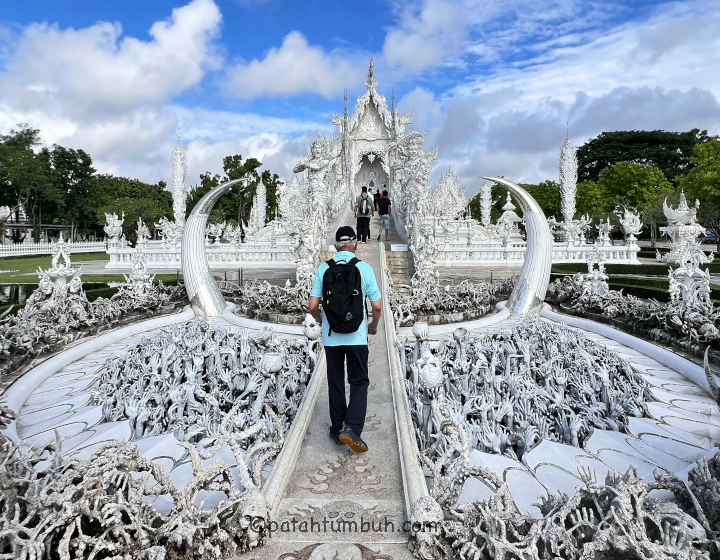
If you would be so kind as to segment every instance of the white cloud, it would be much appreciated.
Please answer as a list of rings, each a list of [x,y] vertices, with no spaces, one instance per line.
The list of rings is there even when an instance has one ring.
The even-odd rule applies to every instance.
[[[253,99],[263,96],[287,96],[305,93],[315,93],[328,97],[340,94],[344,88],[354,86],[362,81],[364,60],[347,51],[338,49],[326,52],[321,47],[310,45],[304,35],[297,31],[292,31],[284,39],[280,47],[270,49],[263,60],[254,59],[248,63],[242,62],[228,70],[225,89],[228,94],[243,99]]]
[[[97,112],[126,112],[139,104],[163,102],[200,82],[206,71],[218,68],[221,61],[213,42],[219,31],[221,13],[212,0],[193,0],[190,4],[173,10],[171,19],[154,23],[149,32],[152,40],[144,41],[122,35],[122,26],[118,23],[101,22],[84,29],[60,29],[57,25],[31,24],[23,32],[6,70],[0,77],[3,103],[11,104],[15,110],[26,111],[41,107],[48,113],[72,114],[77,118]]]
[[[420,109],[418,117],[434,123],[428,134],[428,148],[438,143],[440,151],[439,167],[444,169],[450,164],[473,193],[481,181],[476,177],[486,172],[528,182],[557,178],[557,155],[568,125],[576,145],[604,131],[641,129],[683,131],[696,127],[717,135],[720,130],[720,11],[709,3],[699,1],[664,5],[648,15],[603,31],[584,20],[585,29],[574,23],[556,34],[546,32],[538,16],[528,19],[528,29],[493,30],[505,16],[488,22],[484,43],[468,41],[467,52],[488,62],[487,52],[503,53],[505,63],[493,63],[485,72],[437,96],[430,95],[430,101],[413,92]],[[521,38],[547,34],[547,40],[529,50]]]
[[[425,0],[421,6],[417,6],[412,3],[405,4],[401,13],[399,26],[389,31],[386,36],[383,47],[383,54],[390,67],[400,67],[407,72],[417,72],[440,64],[450,55],[459,54],[467,32],[467,9],[459,3],[442,0]]]

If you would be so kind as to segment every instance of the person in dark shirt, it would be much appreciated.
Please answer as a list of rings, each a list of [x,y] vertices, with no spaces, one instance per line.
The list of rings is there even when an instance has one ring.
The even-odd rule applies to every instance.
[[[383,190],[382,195],[377,202],[377,207],[380,220],[380,228],[377,240],[380,241],[384,229],[385,232],[385,241],[388,241],[389,235],[390,217],[392,210],[391,202],[389,198],[387,190]]]
[[[374,209],[376,213],[378,210],[378,202],[380,199],[381,198],[380,189],[378,188],[376,192],[374,194]]]

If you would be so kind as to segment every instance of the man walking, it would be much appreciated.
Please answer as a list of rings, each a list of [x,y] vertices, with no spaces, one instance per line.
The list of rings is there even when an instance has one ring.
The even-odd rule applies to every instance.
[[[309,300],[309,313],[318,321],[322,320],[323,342],[326,357],[330,418],[331,422],[329,435],[337,445],[347,444],[354,452],[362,453],[368,450],[368,446],[361,438],[367,412],[368,372],[368,334],[376,335],[381,314],[381,295],[372,267],[355,257],[358,243],[352,227],[344,226],[337,230],[335,247],[338,251],[334,259],[320,265],[316,274]],[[372,321],[367,325],[365,305],[365,298],[370,298],[372,309]],[[345,393],[345,365],[346,361],[350,396],[347,403]],[[320,310],[321,301],[323,309],[322,318]]]
[[[383,190],[382,196],[378,201],[378,209],[380,221],[380,225],[379,234],[376,240],[380,241],[383,231],[385,231],[385,241],[388,241],[389,236],[390,218],[392,211],[391,201],[390,201],[387,190]]]
[[[378,209],[378,202],[381,196],[380,191],[380,189],[378,188],[374,195],[374,209],[377,213]],[[386,188],[386,185],[383,187]]]
[[[373,198],[368,194],[366,186],[363,185],[361,195],[357,197],[354,209],[354,214],[357,221],[358,238],[360,243],[366,243],[371,234],[370,231],[370,218],[374,215],[373,204]]]

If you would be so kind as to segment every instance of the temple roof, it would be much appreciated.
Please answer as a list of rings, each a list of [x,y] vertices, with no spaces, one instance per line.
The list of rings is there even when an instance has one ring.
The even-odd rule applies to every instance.
[[[365,91],[358,99],[354,110],[350,119],[349,128],[349,133],[354,133],[357,129],[371,101],[373,103],[383,123],[388,131],[392,131],[392,114],[388,109],[385,97],[377,92],[378,83],[375,77],[374,70],[374,59],[371,58],[365,85]]]

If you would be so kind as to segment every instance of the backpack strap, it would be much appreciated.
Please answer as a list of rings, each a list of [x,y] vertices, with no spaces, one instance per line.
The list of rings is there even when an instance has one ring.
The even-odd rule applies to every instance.
[[[329,268],[331,268],[338,263],[333,259],[329,259],[331,260],[326,261],[326,265],[327,264]]]

